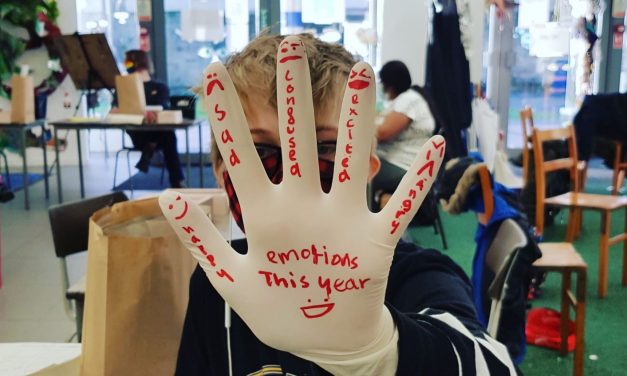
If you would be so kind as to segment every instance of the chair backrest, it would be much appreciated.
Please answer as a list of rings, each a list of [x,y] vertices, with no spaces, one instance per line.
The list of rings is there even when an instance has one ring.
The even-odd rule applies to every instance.
[[[534,158],[536,198],[536,230],[538,234],[542,234],[544,225],[544,201],[546,197],[546,177],[547,173],[561,170],[568,170],[569,172],[571,191],[579,192],[578,158],[574,127],[570,125],[562,128],[544,130],[534,129],[532,138]],[[568,156],[547,161],[545,160],[544,149],[545,143],[552,141],[566,141],[568,150]]]
[[[535,127],[534,123],[532,107],[526,106],[520,112],[522,136],[522,151],[523,173],[523,181],[525,185],[528,180],[529,169],[530,149],[529,140]]]
[[[118,202],[127,201],[127,196],[122,192],[115,192],[110,194],[68,203],[51,206],[48,210],[53,239],[54,246],[57,257],[64,258],[69,255],[87,250],[89,227],[89,219],[93,213],[100,209]]]
[[[489,269],[494,273],[495,277],[485,293],[491,298],[492,302],[487,329],[489,334],[495,339],[499,329],[502,301],[506,294],[509,277],[512,266],[516,264],[517,250],[527,245],[527,239],[523,230],[513,219],[506,219],[501,224],[485,255],[485,262]],[[492,216],[494,208],[494,199],[491,179],[490,174],[486,166],[480,166],[478,171],[485,211],[479,218],[480,223],[487,224]]]
[[[522,130],[522,134],[524,138],[527,142],[522,143],[524,146],[528,146],[528,141],[535,127],[532,108],[529,106],[525,106],[520,112]]]
[[[491,298],[492,302],[488,324],[488,332],[496,338],[498,331],[502,302],[507,292],[509,278],[512,268],[515,264],[515,260],[519,250],[527,245],[527,239],[523,230],[513,219],[506,219],[501,224],[495,236],[486,253],[485,262],[488,267],[495,275],[488,289],[487,294]]]
[[[480,215],[479,221],[483,224],[487,224],[493,213],[494,207],[494,202],[491,176],[487,167],[484,163],[483,165],[479,166],[478,171],[482,195],[483,200],[484,204],[484,213]]]
[[[504,281],[499,280],[505,276],[507,261],[511,254],[518,249],[524,247],[527,243],[527,239],[523,230],[513,219],[507,219],[502,222],[496,235],[489,247],[486,253],[485,261],[490,270],[495,273],[495,277],[489,289],[489,295],[493,298],[499,298]]]

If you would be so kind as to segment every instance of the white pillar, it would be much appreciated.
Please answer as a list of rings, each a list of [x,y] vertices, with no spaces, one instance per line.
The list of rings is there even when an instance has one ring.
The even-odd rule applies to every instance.
[[[499,126],[506,136],[506,146],[507,144],[507,139],[509,104],[511,84],[511,72],[514,61],[513,42],[513,27],[512,20],[510,15],[498,15],[497,7],[492,5],[490,11],[489,40],[487,62],[488,67],[487,76],[487,89],[486,97],[491,105],[499,115]]]
[[[226,34],[226,42],[227,50],[231,52],[240,50],[248,44],[249,34],[248,11],[248,0],[230,0],[225,2]]]
[[[469,2],[470,16],[471,24],[469,28],[470,34],[470,51],[467,51],[467,56],[469,61],[470,75],[470,81],[475,84],[481,83],[483,67],[483,48],[484,22],[486,7],[484,1],[473,0]]]

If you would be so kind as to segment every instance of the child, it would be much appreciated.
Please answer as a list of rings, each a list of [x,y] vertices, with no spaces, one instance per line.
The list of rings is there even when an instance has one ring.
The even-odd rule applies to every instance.
[[[477,321],[467,277],[448,257],[398,240],[432,184],[445,149],[442,137],[435,137],[427,142],[394,196],[380,213],[371,213],[366,206],[366,184],[376,173],[380,165],[372,146],[374,131],[374,73],[366,63],[355,63],[348,51],[301,33],[298,37],[260,36],[228,60],[226,68],[214,63],[204,73],[203,93],[217,144],[213,167],[219,181],[231,198],[231,210],[239,226],[246,232],[248,244],[233,244],[239,253],[232,250],[199,208],[176,192],[164,192],[159,200],[165,216],[200,264],[191,278],[189,304],[179,351],[176,375],[245,375],[249,374],[346,375],[515,375],[515,371],[505,347],[485,334]],[[233,309],[226,318],[223,296]]]

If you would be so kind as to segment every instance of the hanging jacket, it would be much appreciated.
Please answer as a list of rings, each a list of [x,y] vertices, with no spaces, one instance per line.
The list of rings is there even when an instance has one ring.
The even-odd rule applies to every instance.
[[[601,155],[605,160],[607,165],[611,167],[613,160],[613,147],[607,148],[595,148],[596,140],[603,139],[621,142],[627,145],[627,94],[612,93],[608,94],[587,95],[573,121],[575,128],[577,139],[578,159],[588,161],[596,150],[602,151]]]
[[[443,8],[440,13],[433,11],[431,40],[427,49],[426,76],[426,86],[429,90],[443,118],[443,130],[436,129],[436,133],[441,131],[447,142],[447,159],[468,155],[462,132],[470,126],[472,121],[471,96],[471,88],[469,66],[461,40],[459,20],[455,0],[439,0]]]

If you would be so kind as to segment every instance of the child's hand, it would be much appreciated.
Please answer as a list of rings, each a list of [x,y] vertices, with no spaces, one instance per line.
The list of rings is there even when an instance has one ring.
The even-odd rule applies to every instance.
[[[203,212],[183,195],[172,192],[164,192],[160,198],[162,210],[183,242],[197,259],[215,288],[239,315],[261,341],[277,349],[292,352],[306,359],[368,353],[375,345],[390,340],[394,326],[390,314],[384,306],[384,298],[389,270],[396,243],[421,204],[439,169],[444,152],[444,140],[437,135],[427,142],[386,207],[378,214],[370,212],[366,204],[366,191],[374,128],[375,76],[369,64],[359,62],[352,69],[345,92],[339,124],[334,176],[331,192],[327,194],[322,191],[319,176],[313,106],[308,62],[303,45],[298,37],[288,37],[279,45],[277,79],[279,127],[283,157],[284,177],[281,184],[275,185],[270,182],[255,150],[249,129],[235,89],[225,68],[219,63],[211,64],[205,72],[205,102],[214,134],[241,203],[249,249],[245,256],[233,251]]]

